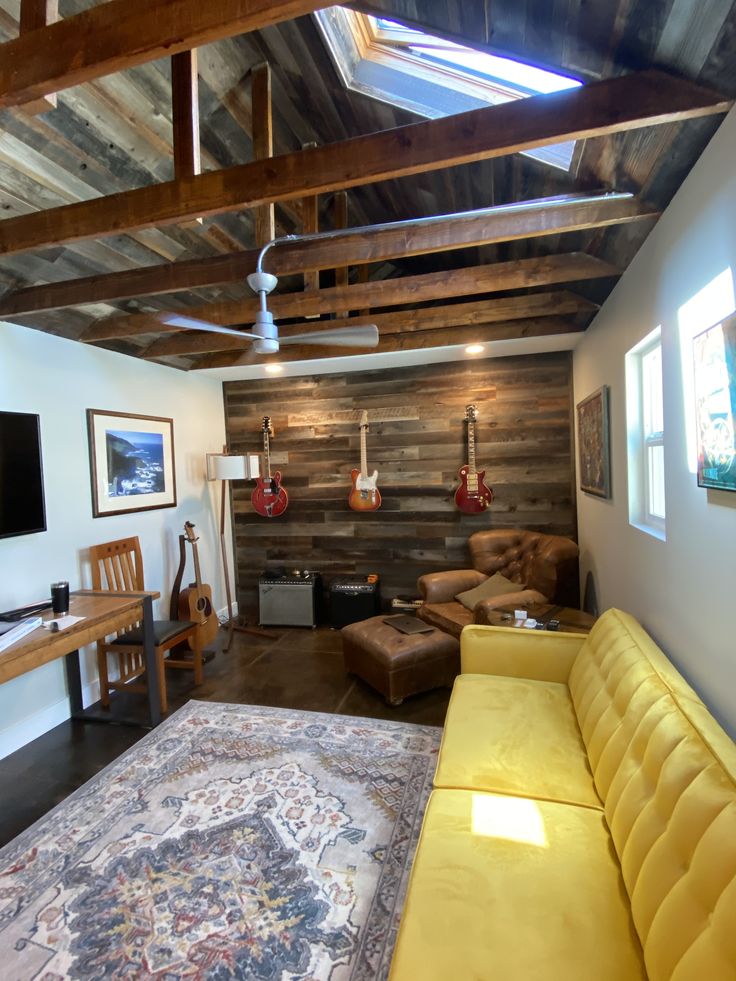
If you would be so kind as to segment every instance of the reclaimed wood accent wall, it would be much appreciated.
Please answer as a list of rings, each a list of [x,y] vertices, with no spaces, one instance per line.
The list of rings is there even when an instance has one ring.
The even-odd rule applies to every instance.
[[[231,452],[261,452],[263,415],[271,416],[276,437],[271,441],[272,467],[280,469],[289,495],[288,511],[274,520],[259,516],[250,505],[253,483],[235,482],[233,496],[240,609],[253,610],[257,605],[257,581],[264,568],[309,569],[322,573],[325,586],[339,576],[380,574],[383,599],[415,593],[416,578],[426,572],[469,566],[468,536],[477,530],[496,527],[521,527],[576,537],[573,448],[571,354],[565,352],[531,356],[480,360],[340,374],[231,382],[224,385],[228,445]],[[465,405],[477,405],[477,465],[496,495],[488,513],[465,515],[453,505],[458,470],[466,460]],[[377,512],[358,513],[348,508],[351,469],[360,466],[359,420],[362,409],[369,411],[368,470],[378,469],[382,506]]]

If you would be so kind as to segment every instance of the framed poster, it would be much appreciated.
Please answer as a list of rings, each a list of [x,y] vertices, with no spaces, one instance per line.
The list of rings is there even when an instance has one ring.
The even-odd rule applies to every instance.
[[[610,473],[609,420],[609,386],[604,386],[577,404],[578,443],[579,447],[579,472],[580,488],[584,492],[608,499],[611,498]]]
[[[87,409],[93,515],[97,517],[176,506],[176,492],[172,419]]]
[[[708,329],[693,339],[696,434],[697,448],[697,482],[699,487],[736,491],[736,314]]]

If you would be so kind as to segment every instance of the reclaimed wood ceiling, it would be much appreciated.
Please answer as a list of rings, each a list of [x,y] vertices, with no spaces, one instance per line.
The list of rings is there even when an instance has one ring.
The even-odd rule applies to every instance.
[[[715,113],[579,140],[569,173],[516,153],[348,187],[346,203],[339,188],[326,190],[317,199],[320,229],[374,224],[600,191],[632,192],[650,216],[606,226],[583,215],[576,224],[557,221],[555,206],[538,205],[539,228],[512,212],[499,234],[468,234],[469,247],[446,250],[441,234],[418,255],[400,241],[373,263],[354,250],[348,288],[343,273],[333,271],[339,248],[279,250],[280,296],[273,296],[273,309],[289,333],[289,321],[320,314],[330,327],[344,324],[346,311],[368,310],[381,329],[383,350],[464,342],[470,337],[523,336],[585,328],[722,121],[725,100]],[[0,212],[12,222],[0,230],[0,318],[183,368],[249,363],[254,357],[221,340],[163,332],[145,313],[193,307],[223,323],[244,323],[253,298],[231,256],[256,247],[254,207],[212,214],[196,222],[163,223],[75,241],[48,234],[24,237],[21,216],[173,181],[171,59],[164,57],[58,91],[56,108],[33,116],[20,106],[0,112]],[[654,67],[732,98],[736,93],[734,4],[715,1],[706,5],[680,0],[602,0],[594,5],[568,0],[556,4],[447,0],[378,0],[351,7],[387,16],[457,41],[567,71],[591,83]],[[308,14],[198,48],[201,172],[220,172],[255,159],[250,87],[254,69],[265,62],[271,67],[274,157],[296,153],[307,143],[322,147],[417,122],[413,114],[343,88],[313,17]],[[275,207],[276,234],[298,233],[312,221],[313,195],[283,195]],[[0,0],[0,43],[19,36],[20,0]],[[70,18],[97,5],[84,0],[59,0],[59,17]],[[302,271],[322,267],[320,292],[303,293]],[[310,356],[332,357],[345,351],[327,347]],[[291,348],[276,359],[304,357],[304,350]],[[221,277],[199,272],[227,266]],[[637,105],[621,105],[614,112],[637,111]]]

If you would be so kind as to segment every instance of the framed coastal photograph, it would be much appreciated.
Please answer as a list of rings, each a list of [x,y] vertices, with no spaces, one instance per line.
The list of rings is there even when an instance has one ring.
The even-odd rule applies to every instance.
[[[173,429],[173,419],[87,409],[93,517],[97,517],[176,506]]]
[[[579,447],[579,472],[580,488],[584,492],[608,499],[611,497],[609,432],[609,393],[608,386],[604,386],[577,404],[578,443]]]
[[[697,482],[700,487],[732,491],[736,491],[736,314],[713,326],[694,338],[693,344],[696,430],[697,436]]]

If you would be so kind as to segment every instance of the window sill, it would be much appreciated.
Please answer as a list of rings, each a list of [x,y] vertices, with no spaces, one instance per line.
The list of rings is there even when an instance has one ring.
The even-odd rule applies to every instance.
[[[662,528],[642,522],[630,521],[631,526],[661,541],[666,542],[666,529]]]

